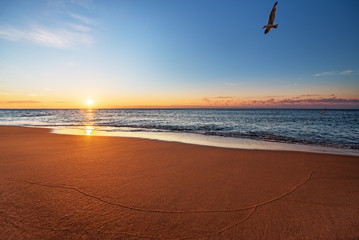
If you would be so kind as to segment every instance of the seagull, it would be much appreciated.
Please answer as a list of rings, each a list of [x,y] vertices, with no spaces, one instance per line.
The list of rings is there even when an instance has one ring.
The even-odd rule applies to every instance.
[[[278,24],[274,25],[272,24],[274,24],[276,11],[277,10],[276,6],[278,2],[277,0],[273,7],[270,14],[268,24],[263,27],[264,28],[266,28],[264,33],[266,34],[269,33],[272,28],[278,29],[277,28]]]

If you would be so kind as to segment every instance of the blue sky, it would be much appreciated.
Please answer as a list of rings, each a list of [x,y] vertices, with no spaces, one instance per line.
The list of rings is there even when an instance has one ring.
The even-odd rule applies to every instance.
[[[321,107],[331,104],[335,107],[359,107],[359,34],[357,30],[359,2],[355,0],[279,1],[276,20],[278,28],[265,35],[262,27],[267,23],[269,14],[275,1],[264,0],[252,1],[213,1],[209,0],[153,1],[102,1],[80,0],[59,1],[51,0],[23,1],[0,1],[0,107],[82,107],[88,98],[93,99],[97,107],[205,106],[284,107]]]

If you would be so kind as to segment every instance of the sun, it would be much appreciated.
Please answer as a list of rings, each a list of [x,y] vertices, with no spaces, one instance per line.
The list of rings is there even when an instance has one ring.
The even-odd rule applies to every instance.
[[[89,107],[90,106],[93,104],[93,100],[91,99],[87,99],[87,101],[86,101]]]

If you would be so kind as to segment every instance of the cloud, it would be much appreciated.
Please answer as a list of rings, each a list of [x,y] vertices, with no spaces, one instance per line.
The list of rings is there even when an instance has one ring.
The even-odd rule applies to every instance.
[[[223,99],[229,99],[234,97],[228,96],[216,96],[218,97],[214,97],[212,98]]]
[[[281,96],[265,96],[265,98],[274,98],[285,97],[283,95]]]
[[[33,97],[37,97],[39,95],[36,93],[31,93],[29,94],[28,95],[28,96]]]
[[[25,34],[21,31],[17,29],[8,27],[0,27],[0,38],[12,41],[17,41],[22,38],[24,38],[24,36]]]
[[[219,96],[215,97],[205,97],[201,99],[206,101],[208,100],[219,99],[230,99],[235,97],[227,96]]]
[[[253,105],[266,106],[270,105],[279,106],[301,106],[306,105],[304,106],[323,105],[344,105],[342,104],[351,105],[359,105],[359,99],[341,98],[332,97],[326,98],[311,98],[299,99],[295,97],[293,98],[271,99],[265,100],[255,101],[257,100],[247,102],[246,105]]]
[[[350,74],[354,72],[353,70],[347,70],[340,72],[341,73],[339,74],[346,75]]]
[[[359,99],[349,99],[332,97],[330,98],[323,98],[315,99],[311,98],[307,99],[281,99],[276,101],[276,103],[283,104],[321,104],[325,103],[334,104],[342,103],[349,104],[359,104]]]
[[[30,104],[41,103],[41,101],[26,100],[22,100],[24,101],[7,101],[8,104]]]
[[[359,99],[351,98],[336,98],[333,94],[328,97],[319,97],[322,95],[308,94],[288,98],[282,97],[273,97],[265,99],[244,100],[242,99],[230,97],[228,98],[217,98],[219,97],[211,98],[208,97],[201,100],[206,102],[207,106],[218,107],[230,106],[233,107],[237,106],[238,107],[297,107],[304,106],[308,107],[313,106],[321,106],[325,105],[334,106],[346,105],[347,106],[359,106]]]
[[[219,105],[226,106],[230,106],[233,102],[234,97],[228,96],[218,96],[216,97],[206,97],[201,99],[201,100],[206,102],[209,106],[221,106]]]
[[[28,41],[39,44],[45,46],[59,48],[69,48],[73,47],[77,45],[90,45],[92,42],[91,38],[88,34],[69,31],[64,29],[51,30],[39,27],[34,28],[30,29],[19,29],[11,27],[0,27],[0,38],[6,39],[12,41]]]
[[[79,32],[87,32],[91,31],[91,28],[88,27],[80,24],[71,24],[70,22],[69,26],[73,29]]]
[[[57,9],[66,10],[76,5],[78,5],[74,7],[80,7],[87,9],[92,9],[94,8],[93,1],[91,0],[47,0],[48,5],[56,7]]]
[[[93,5],[93,1],[91,0],[69,0],[70,2],[70,3],[86,8],[90,8],[94,7]]]
[[[324,72],[315,74],[313,75],[317,77],[328,76],[335,75],[335,72],[333,71],[329,71],[331,72]]]
[[[303,94],[305,95],[300,95],[294,98],[298,99],[308,97],[319,97],[322,95],[316,94]],[[333,94],[332,96],[334,96]]]
[[[92,0],[45,0],[47,4],[42,7],[46,10],[42,11],[38,10],[36,20],[32,20],[32,25],[25,25],[30,21],[27,19],[23,19],[22,15],[17,16],[18,20],[16,25],[10,20],[0,23],[0,39],[5,39],[10,41],[35,43],[46,47],[63,48],[71,48],[77,46],[91,45],[93,42],[91,32],[92,28],[98,25],[97,21],[87,16],[95,11],[94,9],[89,10],[93,4]],[[81,15],[76,13],[76,11],[81,12]]]
[[[96,26],[97,25],[97,21],[94,20],[84,16],[78,14],[70,13],[70,16],[75,19],[80,21],[85,24],[88,25]]]
[[[325,72],[314,74],[315,77],[331,76],[336,75],[348,75],[354,73],[354,71],[352,70],[347,70],[343,71],[340,72],[338,71],[333,71]]]

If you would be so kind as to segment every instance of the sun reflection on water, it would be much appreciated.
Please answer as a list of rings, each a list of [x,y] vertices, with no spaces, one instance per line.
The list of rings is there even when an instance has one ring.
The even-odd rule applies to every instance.
[[[94,127],[92,126],[86,126],[85,131],[86,131],[86,135],[93,135],[93,133]]]
[[[92,109],[87,109],[84,114],[85,120],[85,125],[84,123],[85,131],[85,135],[94,135],[95,126],[94,128],[95,111]]]

